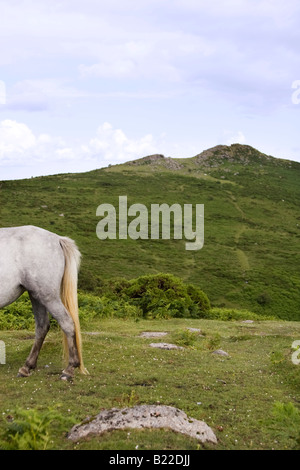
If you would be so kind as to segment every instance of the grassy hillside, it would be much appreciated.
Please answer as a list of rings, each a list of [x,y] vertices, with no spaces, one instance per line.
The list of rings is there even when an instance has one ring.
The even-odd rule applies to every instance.
[[[157,155],[95,171],[78,174],[66,174],[15,181],[4,181],[0,183],[0,227],[33,224],[75,239],[83,255],[80,283],[81,289],[101,294],[107,281],[116,277],[134,278],[142,275],[168,272],[198,286],[208,295],[213,306],[218,307],[242,308],[266,315],[275,315],[283,319],[300,320],[300,257],[299,253],[300,233],[300,164],[267,156],[250,147],[236,144],[229,147],[218,146],[189,159],[172,159]],[[99,240],[96,235],[96,226],[100,219],[95,213],[99,204],[109,203],[118,208],[118,197],[127,194],[128,204],[141,203],[149,209],[153,203],[181,204],[205,204],[205,246],[200,251],[185,251],[185,240]]]

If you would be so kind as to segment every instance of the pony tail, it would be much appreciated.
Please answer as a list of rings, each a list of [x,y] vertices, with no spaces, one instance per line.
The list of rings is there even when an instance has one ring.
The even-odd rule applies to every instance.
[[[61,298],[64,305],[73,320],[75,328],[76,343],[77,347],[80,364],[79,369],[81,373],[88,374],[88,371],[84,367],[82,355],[82,343],[79,319],[78,308],[77,287],[78,273],[81,255],[74,241],[67,237],[60,237],[60,244],[64,253],[65,261],[65,269],[62,281],[61,290]],[[68,357],[68,349],[66,337],[64,333],[64,354],[67,359]]]

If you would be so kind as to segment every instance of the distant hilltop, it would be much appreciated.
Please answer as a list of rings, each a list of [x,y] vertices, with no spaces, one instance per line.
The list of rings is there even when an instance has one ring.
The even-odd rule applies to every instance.
[[[165,157],[164,155],[160,154],[153,154],[155,155],[151,155],[141,158],[126,163],[129,165],[137,165],[135,166],[152,164],[157,165],[161,165],[171,170],[178,170],[184,167],[185,166],[181,164],[177,161],[180,159],[176,159],[169,157]]]
[[[183,169],[188,165],[207,167],[216,167],[225,162],[245,165],[254,164],[262,164],[270,162],[277,164],[283,163],[288,164],[292,164],[293,162],[267,155],[250,146],[236,143],[231,145],[218,145],[203,151],[195,156],[190,158],[178,158],[166,157],[161,154],[155,154],[147,156],[127,162],[125,165],[136,166],[150,165],[156,167],[160,166],[170,170],[178,170]]]

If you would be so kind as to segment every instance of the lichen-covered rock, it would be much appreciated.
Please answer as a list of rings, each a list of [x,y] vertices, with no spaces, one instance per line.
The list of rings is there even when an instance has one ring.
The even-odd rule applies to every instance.
[[[229,357],[229,354],[223,350],[222,349],[218,349],[218,350],[213,351],[213,354],[220,355],[220,356]]]
[[[91,434],[101,434],[108,431],[131,428],[135,429],[154,428],[163,428],[172,430],[187,435],[204,443],[205,442],[217,443],[217,439],[213,431],[205,422],[190,418],[182,411],[173,407],[161,405],[142,405],[129,408],[125,408],[121,409],[115,408],[104,410],[93,419],[74,426],[68,435],[68,438],[74,441],[85,437]]]
[[[141,337],[150,338],[162,337],[167,335],[169,333],[165,332],[154,332],[148,331],[150,332],[142,332],[140,335]]]

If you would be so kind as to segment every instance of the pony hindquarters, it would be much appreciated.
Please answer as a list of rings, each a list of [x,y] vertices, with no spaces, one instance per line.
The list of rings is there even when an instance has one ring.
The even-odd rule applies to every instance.
[[[5,241],[7,245],[13,240],[14,249],[20,264],[19,268],[20,278],[17,282],[29,293],[32,303],[36,325],[36,336],[34,345],[24,365],[19,371],[19,375],[27,376],[36,365],[38,355],[44,339],[49,328],[48,312],[57,320],[66,338],[65,342],[67,349],[68,364],[63,373],[62,379],[72,377],[75,368],[79,366],[81,373],[87,373],[83,363],[80,327],[78,316],[77,283],[80,255],[75,243],[68,238],[59,236],[55,234],[33,226],[26,226],[9,230]]]

